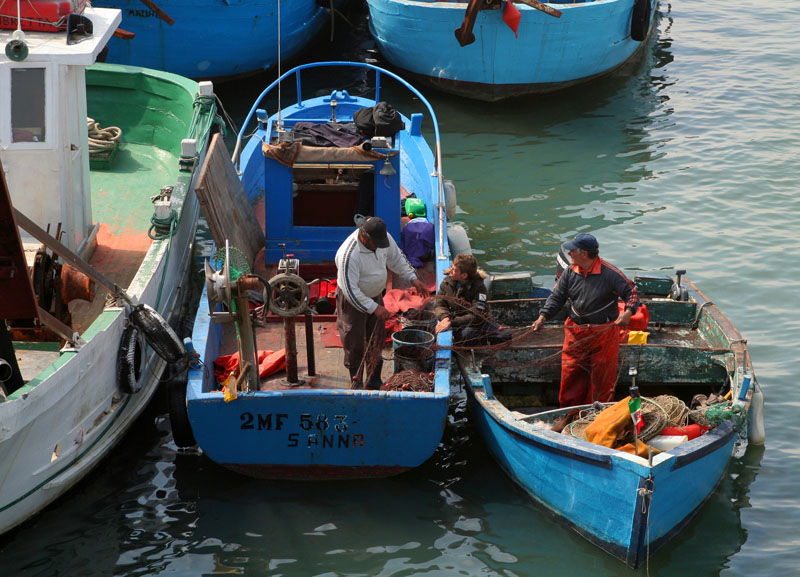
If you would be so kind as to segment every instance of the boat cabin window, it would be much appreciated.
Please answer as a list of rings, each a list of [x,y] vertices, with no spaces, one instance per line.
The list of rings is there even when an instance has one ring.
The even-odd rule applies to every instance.
[[[44,142],[46,137],[45,114],[45,68],[11,68],[11,118],[12,142]]]
[[[372,166],[344,165],[338,167],[332,166],[323,168],[295,166],[293,172],[293,225],[298,226],[335,226],[352,227],[354,214],[372,214],[374,203],[374,173]]]

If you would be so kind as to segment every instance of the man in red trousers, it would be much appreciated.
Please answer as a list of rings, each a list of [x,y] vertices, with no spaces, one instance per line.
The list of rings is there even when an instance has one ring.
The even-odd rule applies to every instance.
[[[639,305],[636,287],[620,270],[599,257],[599,245],[594,235],[582,233],[563,245],[571,260],[571,266],[561,274],[532,328],[535,332],[567,304],[568,316],[564,324],[565,335],[562,350],[562,365],[559,403],[561,407],[612,401],[617,377],[619,342],[619,326],[626,326]],[[624,311],[619,315],[618,300],[625,302]]]

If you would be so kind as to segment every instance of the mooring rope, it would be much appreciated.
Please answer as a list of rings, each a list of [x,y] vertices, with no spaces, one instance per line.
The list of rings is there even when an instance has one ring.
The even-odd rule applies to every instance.
[[[89,152],[90,156],[95,155],[107,154],[116,147],[122,134],[122,130],[118,127],[112,126],[101,128],[99,123],[91,118],[87,117],[87,123]]]

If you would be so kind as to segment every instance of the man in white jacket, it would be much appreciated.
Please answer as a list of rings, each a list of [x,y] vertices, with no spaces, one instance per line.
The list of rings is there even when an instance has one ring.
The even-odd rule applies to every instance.
[[[408,262],[396,243],[387,233],[385,222],[380,217],[366,217],[358,228],[343,243],[338,250],[335,259],[338,270],[336,298],[337,314],[337,326],[344,350],[344,364],[349,370],[354,388],[359,387],[363,358],[367,343],[372,339],[378,339],[382,345],[384,337],[384,321],[392,315],[382,304],[382,296],[386,288],[388,269],[414,286],[421,296],[428,297],[428,291],[424,283],[418,279],[415,271]],[[377,389],[381,386],[380,371],[383,362],[379,361],[366,388]]]

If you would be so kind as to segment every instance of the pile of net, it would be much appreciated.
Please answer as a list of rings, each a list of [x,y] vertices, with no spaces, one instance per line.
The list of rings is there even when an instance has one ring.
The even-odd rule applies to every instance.
[[[400,391],[423,392],[432,392],[434,388],[433,374],[407,369],[396,373],[389,378],[379,389],[383,391]]]
[[[661,395],[654,398],[642,397],[641,412],[644,425],[638,436],[642,441],[646,441],[661,433],[664,428],[669,426],[681,427],[686,424],[689,411],[685,403],[676,397],[668,395]],[[581,411],[563,428],[562,433],[586,440],[585,430],[596,419],[597,415],[611,405],[597,403],[591,407]],[[630,430],[626,429],[619,440],[625,443],[633,441],[632,420]]]

